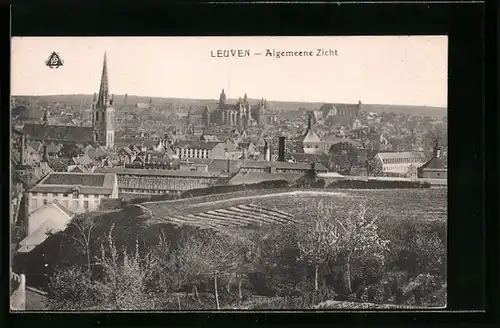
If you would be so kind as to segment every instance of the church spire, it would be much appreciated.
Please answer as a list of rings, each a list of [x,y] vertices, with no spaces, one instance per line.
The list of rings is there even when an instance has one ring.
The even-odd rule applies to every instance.
[[[103,67],[100,86],[98,98],[98,105],[103,106],[108,105],[109,95],[108,77],[107,68],[107,55],[105,51],[104,56]]]

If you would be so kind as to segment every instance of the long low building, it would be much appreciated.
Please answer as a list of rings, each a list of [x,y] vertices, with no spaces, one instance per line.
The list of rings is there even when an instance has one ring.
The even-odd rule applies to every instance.
[[[382,172],[404,176],[404,175],[413,176],[417,177],[417,168],[421,167],[426,161],[425,153],[421,152],[381,152],[376,155],[377,160],[378,160],[382,167]]]
[[[98,171],[105,173],[112,173],[116,174],[118,183],[118,192],[129,194],[170,194],[175,193],[179,194],[187,190],[205,188],[221,183],[227,182],[234,173],[220,172],[193,171],[171,170],[139,169],[116,168],[103,168]]]

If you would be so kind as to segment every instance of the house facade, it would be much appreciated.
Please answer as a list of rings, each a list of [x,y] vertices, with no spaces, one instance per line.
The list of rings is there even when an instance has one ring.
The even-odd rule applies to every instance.
[[[441,151],[437,144],[436,145],[433,154],[432,158],[428,161],[418,168],[418,178],[439,179],[447,179],[447,166],[441,157]]]
[[[391,174],[402,176],[417,177],[417,169],[424,164],[426,160],[424,152],[380,152],[375,156],[381,165],[382,169],[382,173]]]
[[[49,203],[56,201],[69,210],[75,213],[80,213],[98,210],[102,199],[107,198],[118,198],[118,183],[116,175],[112,173],[96,173],[52,172],[44,178],[36,185],[28,191],[28,203],[29,213],[32,213],[39,208]]]
[[[198,158],[217,159],[221,159],[225,158],[226,150],[224,144],[219,142],[193,141],[179,141],[175,147],[175,151],[177,158],[181,159]]]

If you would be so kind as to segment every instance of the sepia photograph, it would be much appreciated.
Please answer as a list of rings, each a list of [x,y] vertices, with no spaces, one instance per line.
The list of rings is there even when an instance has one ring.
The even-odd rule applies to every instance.
[[[447,305],[447,278],[448,36],[404,36],[202,37],[15,37],[11,38],[10,169],[10,311],[208,311],[393,310],[444,309]]]

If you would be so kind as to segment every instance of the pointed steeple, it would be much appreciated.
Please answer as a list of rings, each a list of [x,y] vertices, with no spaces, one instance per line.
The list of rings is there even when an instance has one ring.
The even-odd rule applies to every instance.
[[[100,86],[98,98],[98,106],[103,106],[108,105],[109,95],[108,75],[107,70],[107,56],[106,51],[104,54],[103,67]]]

